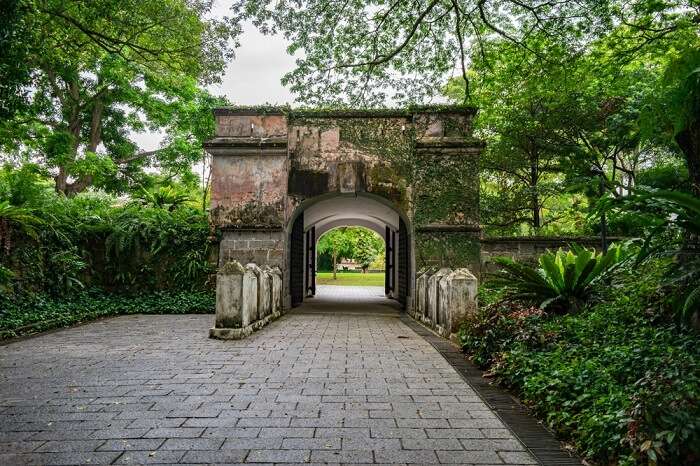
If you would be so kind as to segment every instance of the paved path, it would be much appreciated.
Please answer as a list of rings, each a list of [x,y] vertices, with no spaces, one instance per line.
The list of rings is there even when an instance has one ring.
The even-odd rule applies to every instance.
[[[308,312],[355,314],[365,314],[395,316],[399,316],[400,306],[395,300],[387,299],[384,293],[384,287],[368,286],[351,286],[317,285],[316,294],[313,298],[306,298],[301,308],[297,308],[296,312],[310,313]]]
[[[465,382],[433,348],[394,316],[357,315],[293,312],[243,341],[219,341],[206,338],[214,316],[123,316],[0,346],[0,465],[35,464],[249,463],[388,464],[534,464],[534,460]]]

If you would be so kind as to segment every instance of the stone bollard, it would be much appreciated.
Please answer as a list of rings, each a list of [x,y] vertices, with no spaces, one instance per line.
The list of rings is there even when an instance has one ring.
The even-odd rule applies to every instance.
[[[243,279],[243,295],[244,293],[243,307],[244,325],[247,326],[259,319],[258,313],[259,293],[259,278],[261,271],[259,267],[256,264],[250,263],[245,266],[245,273]]]
[[[210,337],[224,339],[238,339],[250,333],[250,325],[253,321],[252,316],[257,314],[257,279],[254,272],[245,268],[238,261],[229,261],[217,271],[216,304],[215,326],[210,329]]]
[[[272,298],[271,305],[271,311],[273,314],[282,312],[283,292],[282,273],[279,267],[274,267],[271,272],[272,278],[271,294]]]
[[[450,294],[451,278],[455,271],[451,271],[438,280],[438,302],[437,319],[434,323],[437,328],[438,326],[438,333],[449,335],[446,329],[449,325],[449,302]]]
[[[244,268],[238,261],[230,261],[217,272],[217,305],[215,326],[210,329],[210,337],[222,339],[241,339],[260,329],[281,315],[282,309],[282,274],[279,268],[271,269],[266,265],[262,268],[253,263],[249,263]]]
[[[259,305],[258,312],[261,319],[271,314],[272,288],[272,272],[269,266],[266,265],[262,267],[261,280],[259,283]]]
[[[447,268],[441,268],[428,279],[427,296],[428,294],[427,302],[428,300],[427,311],[427,317],[433,326],[438,324],[439,302],[439,283],[442,278],[443,277],[451,272],[451,269]]]
[[[461,325],[467,316],[474,314],[477,310],[477,304],[478,280],[467,268],[459,268],[443,280],[447,282],[448,295],[446,301],[446,322],[443,324],[448,332],[448,336],[455,339]]]
[[[427,270],[422,271],[416,280],[416,313],[419,319],[426,317],[427,313],[427,288],[428,284],[429,274]]]
[[[215,329],[239,328],[244,325],[242,319],[243,295],[243,278],[246,271],[238,261],[229,261],[217,271],[216,292],[216,306]]]

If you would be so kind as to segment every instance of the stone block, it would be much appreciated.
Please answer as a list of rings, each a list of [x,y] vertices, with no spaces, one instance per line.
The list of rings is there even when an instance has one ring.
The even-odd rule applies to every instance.
[[[420,273],[416,280],[416,312],[419,317],[426,317],[427,313],[427,290],[429,275],[428,271],[424,271]]]
[[[434,325],[436,325],[438,321],[439,303],[439,282],[444,276],[452,272],[452,270],[448,268],[442,268],[428,278],[427,295],[427,319]]]
[[[446,327],[449,320],[450,302],[450,296],[451,276],[455,273],[452,271],[444,276],[438,281],[438,307],[436,315],[437,319],[433,323],[436,327],[440,327],[440,331]]]
[[[258,313],[259,293],[259,277],[262,271],[260,269],[256,264],[250,263],[245,266],[245,272],[243,276],[243,296],[242,319],[243,326],[247,326],[259,319]]]
[[[272,285],[271,286],[271,314],[279,313],[282,311],[283,303],[283,297],[284,289],[282,279],[282,273],[279,267],[273,267],[271,270]]]
[[[477,311],[477,303],[478,281],[476,277],[466,268],[459,268],[443,280],[447,282],[448,296],[447,294],[446,313],[447,319],[444,324],[450,335],[455,334],[459,331],[459,327],[467,316],[473,314]]]
[[[243,307],[243,291],[245,270],[241,264],[235,261],[229,261],[217,271],[216,294],[216,307],[215,328],[233,328],[242,327],[243,323],[242,311]]]
[[[268,316],[271,312],[272,292],[272,269],[268,266],[263,266],[261,269],[260,280],[258,284],[259,288],[258,313],[261,318]]]

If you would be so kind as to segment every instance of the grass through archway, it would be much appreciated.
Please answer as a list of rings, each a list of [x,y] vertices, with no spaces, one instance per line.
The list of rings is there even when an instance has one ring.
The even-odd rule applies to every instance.
[[[318,254],[316,262],[317,266],[316,285],[359,286],[384,286],[385,246],[383,238],[374,231],[364,227],[356,226],[345,226],[335,228],[325,233],[318,239],[317,248]]]

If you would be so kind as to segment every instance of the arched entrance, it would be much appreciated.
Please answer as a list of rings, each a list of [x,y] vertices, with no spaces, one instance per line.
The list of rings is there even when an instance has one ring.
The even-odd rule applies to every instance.
[[[483,144],[471,136],[474,108],[438,106],[407,109],[357,110],[293,110],[286,108],[224,108],[215,110],[216,136],[205,144],[205,149],[212,155],[210,220],[213,240],[218,241],[216,263],[220,268],[232,261],[274,269],[282,276],[282,308],[288,309],[314,290],[311,248],[324,229],[345,223],[367,226],[381,232],[391,252],[386,289],[408,309],[412,309],[416,273],[428,268],[465,267],[478,272],[480,264],[479,193],[478,160]]]
[[[387,200],[369,193],[326,194],[306,201],[297,208],[288,225],[289,263],[289,284],[291,303],[293,307],[300,305],[305,298],[314,296],[316,292],[316,242],[323,234],[334,228],[345,226],[361,226],[374,231],[385,241],[385,272],[384,295],[397,301],[404,308],[412,293],[411,285],[413,281],[414,271],[412,266],[413,248],[408,218]]]

